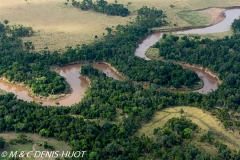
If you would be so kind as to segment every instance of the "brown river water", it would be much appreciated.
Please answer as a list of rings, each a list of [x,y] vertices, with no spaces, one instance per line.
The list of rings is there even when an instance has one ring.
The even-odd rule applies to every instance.
[[[228,31],[232,28],[231,27],[232,22],[240,16],[240,9],[233,9],[229,10],[226,10],[224,13],[226,17],[224,20],[219,23],[215,25],[204,28],[195,29],[173,32],[176,34],[202,34],[215,33]],[[182,65],[183,68],[192,70],[192,71],[196,72],[199,77],[199,78],[203,80],[204,84],[203,88],[200,89],[193,92],[205,93],[205,94],[212,91],[217,90],[218,86],[221,82],[214,76],[213,76],[204,70],[198,68],[185,65]],[[150,60],[145,54],[148,48],[154,44],[162,37],[162,33],[159,32],[151,34],[144,39],[142,41],[139,45],[135,51],[135,55],[141,58],[143,58],[147,60]]]
[[[71,86],[72,90],[71,94],[68,95],[56,100],[51,100],[35,98],[29,96],[30,91],[26,88],[18,85],[5,82],[2,80],[0,80],[0,88],[5,91],[14,93],[20,99],[22,99],[29,102],[32,101],[40,102],[44,105],[55,105],[56,102],[59,102],[61,106],[62,105],[66,106],[70,106],[76,103],[77,103],[83,98],[85,90],[88,88],[89,84],[87,80],[85,78],[80,76],[79,72],[83,64],[71,64],[73,65],[69,65],[62,67],[61,66],[58,70],[59,74],[64,77],[69,84]],[[109,77],[111,77],[118,80],[123,80],[123,78],[116,73],[110,66],[106,64],[101,64],[95,63],[94,62],[93,67],[102,71]]]
[[[83,98],[85,90],[88,88],[89,84],[85,78],[80,76],[79,72],[83,64],[75,64],[71,65],[65,66],[58,69],[60,75],[64,77],[71,87],[72,89],[72,93],[60,99],[54,100],[49,100],[43,99],[33,98],[29,96],[30,91],[24,87],[18,85],[7,83],[0,79],[0,89],[1,89],[7,92],[11,92],[15,94],[18,98],[29,102],[32,101],[40,102],[44,105],[55,105],[56,101],[60,103],[60,105],[69,106],[79,102]],[[213,26],[200,29],[195,29],[186,31],[176,32],[178,34],[184,34],[195,33],[195,34],[223,32],[229,30],[232,22],[236,18],[240,15],[240,9],[229,10],[225,11],[226,18],[218,24]],[[212,92],[210,91],[215,90],[218,88],[219,82],[217,79],[204,71],[200,69],[187,66],[182,67],[195,71],[198,75],[204,82],[204,87],[196,92],[203,93]],[[163,33],[155,33],[145,38],[137,48],[135,52],[136,56],[143,58],[147,60],[151,60],[146,57],[145,53],[147,49],[158,41],[161,37]],[[101,70],[109,77],[119,80],[123,80],[123,78],[116,73],[109,65],[105,64],[101,64],[93,63],[94,68]]]

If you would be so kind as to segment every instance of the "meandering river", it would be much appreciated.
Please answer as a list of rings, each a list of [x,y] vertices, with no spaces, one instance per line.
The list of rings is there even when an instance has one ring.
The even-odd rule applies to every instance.
[[[240,16],[240,9],[233,9],[229,10],[226,10],[224,13],[226,17],[224,20],[219,23],[215,25],[204,28],[186,30],[184,31],[178,31],[173,33],[178,34],[202,34],[215,33],[228,31],[232,28],[231,27],[232,22]],[[199,68],[193,67],[186,65],[182,65],[183,68],[189,69],[195,72],[196,72],[199,77],[199,78],[203,80],[204,84],[203,88],[200,89],[195,91],[196,92],[203,93],[207,93],[213,91],[217,89],[220,82],[218,79],[207,72],[206,71]],[[143,39],[141,43],[140,43],[135,51],[135,55],[141,58],[143,58],[147,60],[151,60],[145,54],[148,48],[152,46],[154,44],[162,37],[162,33],[161,32],[157,32],[150,35]]]
[[[58,102],[62,105],[66,106],[70,106],[80,101],[84,95],[85,91],[89,85],[89,84],[85,78],[80,76],[79,72],[83,64],[75,64],[71,65],[65,66],[58,69],[60,75],[64,77],[71,87],[72,89],[72,93],[60,99],[54,100],[49,100],[43,99],[33,98],[29,96],[30,91],[24,87],[17,85],[8,83],[0,79],[0,89],[1,89],[7,92],[13,92],[20,99],[27,101],[33,101],[40,102],[44,105],[55,105],[56,102]],[[187,34],[191,33],[200,34],[222,32],[230,30],[231,24],[236,17],[237,19],[240,14],[240,9],[234,9],[225,11],[226,18],[223,21],[216,25],[209,27],[176,32],[176,34]],[[184,69],[185,68],[195,71],[198,75],[204,82],[204,87],[196,92],[205,93],[209,92],[218,88],[219,83],[218,79],[212,76],[204,71],[200,69],[182,65]],[[139,45],[135,51],[135,55],[139,57],[143,58],[147,60],[151,60],[146,57],[145,53],[147,49],[158,41],[161,37],[163,33],[154,33],[145,38]],[[109,65],[105,64],[101,64],[93,63],[94,68],[101,70],[108,76],[118,80],[124,79],[116,73]]]
[[[89,84],[87,80],[83,77],[80,76],[79,72],[81,69],[82,64],[71,64],[73,65],[69,65],[62,67],[58,68],[58,71],[60,75],[64,77],[71,87],[72,91],[71,94],[67,95],[62,98],[55,100],[51,100],[35,98],[29,96],[30,91],[26,88],[15,84],[8,83],[2,80],[0,80],[0,88],[5,91],[14,93],[20,99],[22,99],[29,102],[32,101],[40,102],[44,105],[57,105],[54,103],[59,102],[61,106],[62,105],[66,106],[70,106],[73,104],[77,103],[83,98],[85,90],[88,88]],[[105,64],[103,64],[93,63],[93,67],[102,71],[109,77],[111,77],[118,80],[123,80],[123,78],[116,73],[109,65]]]

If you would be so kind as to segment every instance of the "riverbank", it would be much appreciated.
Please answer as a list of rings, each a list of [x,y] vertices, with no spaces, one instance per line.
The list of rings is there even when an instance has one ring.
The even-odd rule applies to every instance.
[[[226,17],[225,13],[223,12],[226,11],[228,9],[240,9],[240,6],[231,6],[229,7],[209,7],[200,9],[192,10],[188,10],[177,12],[180,13],[194,12],[198,11],[202,16],[206,16],[211,22],[210,24],[202,25],[198,25],[192,26],[194,25],[188,26],[177,27],[169,28],[153,28],[152,31],[155,32],[167,32],[182,31],[194,29],[206,28],[207,27],[213,26],[223,21]]]
[[[31,88],[26,85],[23,83],[10,82],[3,78],[0,81],[0,88],[7,92],[11,92],[15,94],[19,99],[22,99],[29,102],[34,101],[35,101],[42,104],[43,105],[53,106],[58,105],[70,106],[79,102],[84,96],[87,89],[87,88],[91,87],[91,82],[89,78],[85,76],[80,75],[81,66],[85,63],[90,63],[85,61],[80,62],[78,61],[79,62],[74,62],[67,64],[69,65],[60,66],[62,67],[55,65],[50,67],[50,70],[59,74],[63,77],[64,77],[64,83],[65,83],[67,87],[64,93],[56,95],[48,95],[47,97],[36,95],[38,94],[33,94]],[[102,71],[109,77],[111,77],[117,80],[123,80],[123,79],[120,75],[122,74],[119,72],[107,62],[104,63],[100,62],[92,62],[93,66],[97,69]]]
[[[219,84],[222,84],[222,80],[219,79],[218,74],[211,71],[207,68],[205,68],[201,66],[195,64],[191,65],[193,64],[189,64],[184,62],[175,61],[171,60],[173,63],[181,65],[183,67],[187,67],[192,68],[199,69],[203,71],[209,75],[215,78],[219,81]],[[146,57],[150,59],[156,60],[167,61],[161,58],[157,58],[154,56],[150,56],[146,54]]]
[[[21,82],[10,81],[3,77],[1,77],[0,80],[1,80],[6,83],[7,83],[18,86],[25,88],[26,88],[27,92],[28,90],[28,95],[33,98],[37,100],[37,99],[40,100],[57,100],[55,99],[59,100],[67,98],[70,94],[72,90],[71,89],[67,82],[65,80],[64,82],[66,86],[66,89],[62,92],[64,93],[58,94],[50,94],[47,96],[43,96],[33,93],[32,89],[27,85],[26,86],[23,82],[19,83]],[[3,90],[3,92],[7,93],[8,92]]]
[[[62,67],[72,65],[79,64],[83,65],[88,63],[95,64],[104,64],[106,65],[111,69],[119,76],[118,78],[120,79],[117,79],[121,81],[125,78],[127,77],[122,73],[120,72],[114,67],[109,63],[104,61],[97,62],[95,61],[74,61],[76,62],[72,62],[65,65],[56,67],[55,71],[58,73],[59,73],[59,69]],[[95,68],[94,65],[93,67]],[[83,77],[85,77],[84,75]]]
[[[167,87],[169,88],[163,87],[160,88],[163,89],[173,92],[185,93],[192,92],[196,91],[202,88],[203,88],[204,85],[203,80],[201,80],[197,83],[199,84],[194,85],[193,88],[189,88],[185,86],[181,86],[180,88],[174,88],[173,86]],[[140,83],[142,86],[142,88],[147,89],[149,89],[149,87],[151,84],[152,83],[144,82],[139,82],[137,83]],[[132,84],[136,84],[137,82],[132,82],[134,83]]]
[[[178,63],[179,64],[183,67],[188,67],[202,70],[203,71],[209,75],[217,79],[220,85],[221,83],[222,85],[223,81],[219,79],[218,74],[211,71],[207,68],[205,68],[201,66],[194,64],[194,65],[182,62],[173,61],[175,62],[173,63]]]
[[[207,93],[218,88],[219,87],[217,86],[222,84],[222,81],[219,79],[218,74],[211,71],[207,68],[201,67],[203,66],[194,65],[182,62],[176,61],[171,60],[173,63],[181,65],[184,68],[194,71],[199,77],[203,83],[200,83],[197,85],[191,90],[185,88],[184,90],[176,90],[172,89],[172,91],[176,91],[186,93],[184,92],[192,91],[202,93]],[[146,52],[146,57],[150,59],[156,60],[167,61],[159,56],[159,52],[157,49],[153,48],[150,47]],[[152,50],[154,52],[152,52],[148,50]],[[217,81],[217,85],[216,83]]]
[[[195,64],[191,64],[184,62],[177,61],[171,60],[173,63],[181,65],[182,67],[193,68],[201,70],[209,75],[214,78],[217,79],[219,84],[222,84],[223,82],[223,81],[219,79],[218,74],[213,72],[207,68],[205,68],[201,66]],[[154,52],[153,53],[149,51],[146,52],[146,57],[153,60],[157,60],[166,61],[165,59],[161,58],[158,56],[158,53],[154,48],[150,48],[153,49]]]
[[[121,77],[120,81],[121,79],[121,81],[125,79],[127,77],[122,73],[120,72],[114,67],[109,63],[105,62],[100,62],[100,63],[108,65],[110,69],[111,68],[114,72],[116,72],[119,77]],[[95,61],[94,63],[96,63]]]

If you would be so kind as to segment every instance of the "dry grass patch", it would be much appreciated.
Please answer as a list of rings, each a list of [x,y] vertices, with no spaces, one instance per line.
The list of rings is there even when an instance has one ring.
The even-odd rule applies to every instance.
[[[211,6],[215,6],[220,7],[227,6],[240,5],[240,1],[236,0],[186,0],[170,0],[166,1],[152,0],[119,0],[117,2],[125,5],[129,2],[133,2],[128,8],[132,13],[130,17],[108,16],[104,14],[88,11],[82,11],[72,6],[70,1],[68,5],[63,4],[66,0],[1,0],[0,9],[0,20],[2,21],[6,19],[9,20],[11,25],[17,24],[21,24],[25,26],[31,26],[37,33],[32,37],[24,38],[24,41],[32,41],[35,45],[36,50],[43,50],[46,46],[50,50],[54,50],[65,49],[65,46],[74,46],[78,44],[87,43],[94,41],[95,34],[96,36],[101,37],[103,33],[106,33],[105,28],[115,26],[119,24],[125,24],[136,16],[136,12],[135,11],[145,5],[149,7],[155,7],[166,12],[168,16],[167,21],[172,22],[171,26],[176,23],[180,26],[187,26],[190,24],[177,16],[177,12],[184,10],[190,10],[203,8]],[[115,0],[108,0],[109,3],[114,3]],[[171,8],[172,3],[175,7]]]
[[[124,116],[127,118],[129,116],[125,113],[123,113],[123,110],[118,108],[116,108],[116,116],[115,120],[114,120],[110,122],[117,125],[120,123],[121,123]]]
[[[156,113],[150,122],[142,126],[142,128],[138,131],[137,135],[139,136],[143,134],[153,137],[153,132],[154,128],[163,127],[164,124],[170,119],[174,117],[179,117],[181,116],[180,111],[181,107],[184,111],[185,112],[181,115],[190,119],[193,123],[197,124],[200,128],[206,131],[211,130],[213,131],[215,135],[217,135],[218,140],[228,145],[231,149],[236,149],[237,151],[240,147],[240,140],[231,133],[228,132],[217,118],[216,118],[212,116],[207,112],[195,107],[178,106],[180,107],[175,107],[167,108],[161,111],[157,112]]]
[[[19,24],[26,26],[31,26],[37,33],[33,36],[28,38],[24,38],[25,41],[33,41],[35,45],[36,50],[43,50],[46,46],[51,50],[63,49],[67,46],[73,46],[84,43],[84,42],[88,43],[94,40],[95,35],[101,36],[105,30],[107,26],[111,27],[120,24],[125,24],[130,18],[115,17],[89,11],[82,11],[78,9],[73,7],[70,3],[67,5],[63,4],[66,0],[28,0],[27,2],[24,0],[2,0],[0,6],[0,20],[2,21],[6,19],[10,21],[10,25]]]

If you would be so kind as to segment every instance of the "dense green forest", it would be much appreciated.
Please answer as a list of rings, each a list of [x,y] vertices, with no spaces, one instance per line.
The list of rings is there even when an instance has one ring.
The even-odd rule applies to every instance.
[[[43,95],[62,92],[66,87],[63,79],[49,68],[50,65],[64,65],[76,61],[107,61],[126,76],[124,81],[118,81],[108,77],[88,64],[82,67],[81,73],[91,79],[91,87],[87,89],[85,97],[77,104],[70,107],[46,107],[34,102],[25,102],[16,98],[15,94],[9,93],[0,95],[0,132],[7,131],[36,133],[46,137],[53,137],[68,142],[75,151],[87,150],[87,155],[82,159],[116,159],[120,160],[153,159],[240,159],[239,151],[233,152],[225,145],[213,140],[210,132],[200,138],[201,143],[213,143],[218,150],[215,156],[209,155],[197,147],[194,143],[190,143],[193,134],[197,132],[198,126],[185,118],[174,118],[169,120],[163,128],[155,128],[154,133],[154,139],[143,135],[139,137],[134,135],[142,125],[151,119],[155,111],[168,107],[181,105],[194,106],[211,111],[215,115],[223,122],[226,128],[240,125],[238,120],[232,121],[231,116],[228,111],[240,112],[239,105],[239,56],[239,36],[237,32],[231,37],[216,40],[202,39],[198,36],[193,37],[189,36],[180,37],[172,35],[164,35],[162,41],[154,46],[159,48],[160,55],[169,60],[176,60],[204,66],[217,73],[224,82],[217,90],[205,95],[191,92],[187,94],[172,92],[164,88],[172,86],[176,88],[185,85],[190,88],[194,86],[200,80],[193,71],[184,70],[170,61],[166,62],[158,61],[146,61],[133,55],[138,40],[150,33],[149,28],[166,25],[168,23],[163,19],[167,16],[160,10],[144,7],[139,10],[136,20],[126,25],[119,25],[114,28],[106,28],[108,34],[92,43],[79,45],[75,48],[68,47],[65,53],[45,51],[41,53],[34,53],[34,45],[30,42],[22,43],[21,37],[33,34],[31,27],[16,26],[11,28],[8,23],[0,24],[1,41],[0,46],[0,74],[10,81],[23,82],[30,86],[35,93]],[[121,109],[125,115],[119,124],[110,123],[116,118],[116,108]],[[142,89],[141,81],[150,82],[149,89]],[[99,123],[91,119],[102,119],[103,125]],[[133,85],[131,81],[138,81]],[[215,108],[217,105],[220,109]]]
[[[126,8],[125,8],[123,4],[111,3],[113,4],[108,4],[108,2],[104,0],[97,0],[94,2],[91,0],[82,0],[82,2],[78,2],[74,0],[72,0],[72,4],[73,6],[81,9],[82,10],[93,10],[97,12],[104,13],[106,13],[108,15],[113,15],[125,17],[129,15],[130,13],[130,11]]]
[[[37,133],[43,136],[52,137],[69,142],[72,147],[72,150],[85,150],[89,153],[82,159],[136,159],[141,157],[144,159],[154,158],[167,159],[179,158],[192,160],[193,159],[212,159],[211,156],[198,149],[191,141],[192,135],[197,133],[198,126],[185,118],[173,118],[168,121],[163,128],[156,128],[154,131],[155,138],[154,139],[144,136],[139,137],[133,136],[134,126],[137,122],[133,119],[129,118],[124,118],[122,123],[117,126],[106,121],[101,125],[82,118],[75,118],[69,115],[69,108],[59,107],[42,107],[35,103],[27,103],[16,99],[13,94],[0,95],[1,114],[0,117],[0,130],[5,131],[26,132]],[[216,154],[216,159],[238,159],[240,154],[231,152],[226,145],[213,141],[215,140],[209,136],[212,136],[207,134],[201,136],[200,140],[205,143],[213,143],[219,151]],[[137,121],[141,121],[139,117]]]

